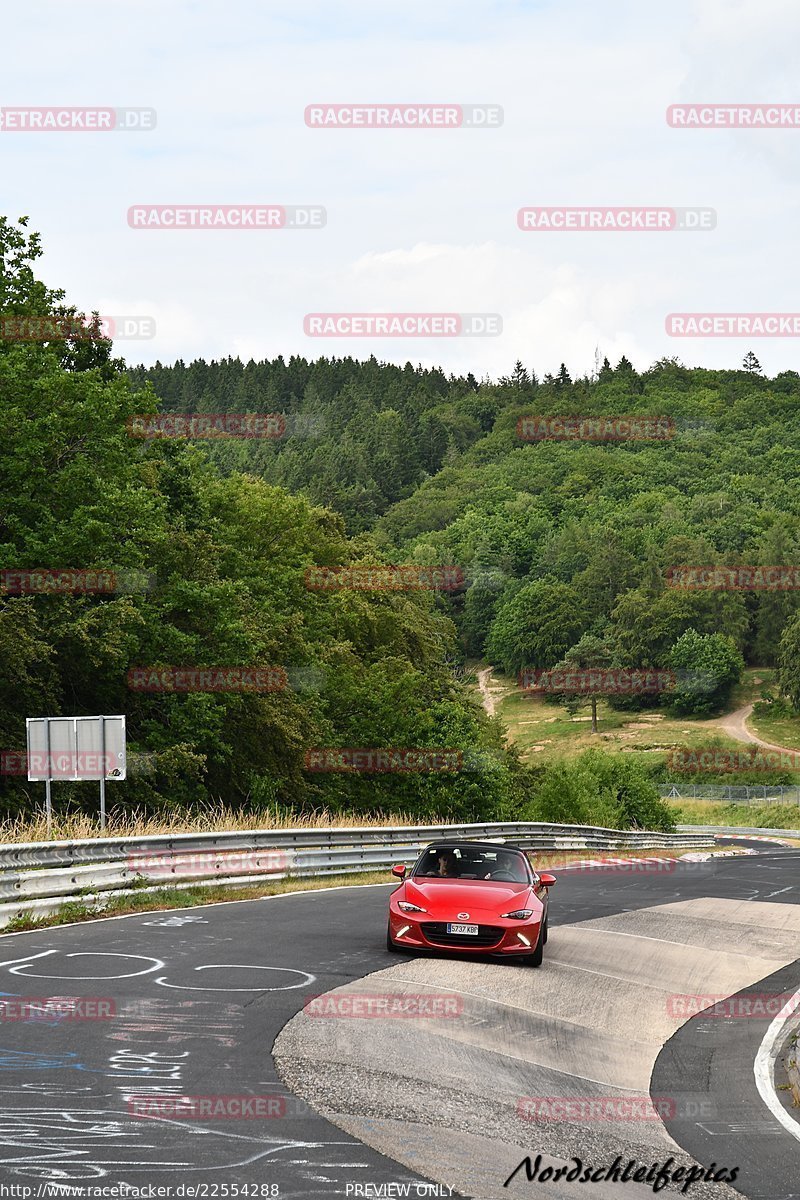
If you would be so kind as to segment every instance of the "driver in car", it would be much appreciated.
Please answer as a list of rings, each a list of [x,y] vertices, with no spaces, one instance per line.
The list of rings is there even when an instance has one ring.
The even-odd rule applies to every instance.
[[[525,876],[521,864],[516,855],[502,852],[497,854],[497,860],[495,868],[488,876],[489,879],[495,878],[499,875],[510,876],[514,882],[526,882]]]

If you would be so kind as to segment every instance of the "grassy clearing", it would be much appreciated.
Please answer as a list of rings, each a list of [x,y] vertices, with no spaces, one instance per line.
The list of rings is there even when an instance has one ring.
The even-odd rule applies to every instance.
[[[748,726],[752,732],[764,740],[778,746],[785,747],[791,750],[800,750],[800,716],[773,716],[763,711],[754,711],[748,720]]]
[[[52,840],[75,840],[105,837],[113,838],[130,836],[141,837],[195,832],[204,833],[249,830],[323,829],[337,827],[378,827],[394,825],[443,824],[443,818],[420,819],[409,814],[397,813],[339,813],[323,809],[297,814],[278,809],[257,811],[228,809],[221,805],[215,808],[148,817],[134,811],[109,811],[107,831],[101,835],[97,818],[84,814],[54,815]],[[45,815],[41,812],[0,820],[0,844],[46,841],[47,837]]]
[[[636,713],[615,711],[602,701],[598,703],[598,734],[591,733],[591,707],[589,702],[571,715],[564,707],[546,702],[543,698],[524,694],[518,690],[506,690],[510,681],[499,676],[504,691],[496,712],[508,727],[510,739],[518,746],[527,762],[573,757],[592,747],[613,751],[636,751],[664,755],[674,748],[703,747],[712,739],[722,748],[734,749],[742,744],[723,734],[716,720],[668,716],[663,710],[656,708]]]
[[[800,805],[795,803],[775,804],[743,804],[687,799],[669,801],[677,824],[697,824],[743,826],[754,828],[775,828],[800,830]]]
[[[636,713],[616,711],[603,701],[598,703],[598,734],[591,733],[591,706],[588,702],[572,714],[564,707],[546,702],[542,697],[521,693],[513,678],[494,671],[487,685],[497,700],[497,714],[507,726],[510,740],[519,748],[528,763],[573,757],[590,748],[666,756],[673,748],[690,749],[713,745],[722,750],[740,749],[745,744],[730,737],[720,726],[721,717],[709,718],[674,717],[657,707]],[[755,734],[776,744],[800,749],[800,718],[776,718],[755,713],[747,723]],[[763,690],[774,685],[774,668],[749,668],[733,693],[731,711],[758,701]],[[794,776],[800,782],[800,769]]]
[[[393,883],[388,870],[345,875],[277,881],[245,887],[226,887],[202,885],[184,889],[164,888],[158,891],[110,898],[102,907],[95,907],[79,899],[67,903],[54,915],[40,917],[21,915],[14,918],[1,930],[0,934],[30,931],[126,914],[188,908],[221,902],[253,899],[281,894],[346,886],[360,886]],[[558,851],[531,855],[538,870],[556,869],[568,863],[591,857],[611,857],[642,858],[651,856],[679,858],[685,849],[622,849],[615,851]]]

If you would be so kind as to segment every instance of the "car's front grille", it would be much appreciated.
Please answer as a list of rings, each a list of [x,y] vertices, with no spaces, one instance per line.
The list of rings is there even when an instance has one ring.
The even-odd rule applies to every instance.
[[[443,946],[477,947],[484,948],[495,945],[501,941],[505,932],[503,928],[487,925],[479,925],[477,935],[453,934],[447,932],[447,923],[443,922],[420,923],[422,931],[427,940]]]

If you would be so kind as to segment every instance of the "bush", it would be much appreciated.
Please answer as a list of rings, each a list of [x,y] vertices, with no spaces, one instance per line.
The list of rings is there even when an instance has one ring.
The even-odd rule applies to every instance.
[[[741,678],[744,668],[744,661],[732,638],[719,633],[702,634],[691,628],[675,642],[667,658],[667,666],[678,673],[678,683],[668,707],[677,715],[704,715],[719,711],[727,706],[733,687]]]
[[[765,690],[761,692],[761,699],[754,704],[753,709],[754,715],[771,718],[784,719],[798,716],[797,712],[792,705],[786,698]]]
[[[536,791],[535,797],[524,819],[560,823],[594,825],[622,829],[636,828],[671,832],[675,828],[671,810],[662,799],[646,765],[629,755],[609,754],[592,748],[570,762],[554,765],[547,770]]]

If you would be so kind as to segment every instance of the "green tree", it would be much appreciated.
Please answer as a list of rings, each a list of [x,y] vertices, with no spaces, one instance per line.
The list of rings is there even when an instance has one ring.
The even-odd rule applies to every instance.
[[[780,693],[788,699],[796,711],[800,710],[800,614],[791,620],[784,629],[780,644],[778,658],[778,684]]]
[[[772,665],[776,662],[783,630],[788,623],[798,612],[798,596],[796,591],[776,590],[758,593],[754,599],[754,612],[753,660],[760,665]],[[775,523],[759,540],[758,550],[754,556],[755,561],[763,566],[785,565],[790,568],[800,560],[800,543],[793,531],[781,523]]]
[[[524,667],[551,668],[581,635],[585,627],[585,619],[579,594],[569,585],[549,580],[539,580],[525,585],[500,606],[487,643],[487,653],[491,661],[500,664],[506,672],[518,672]]]
[[[614,641],[608,633],[601,635],[585,632],[576,644],[569,648],[560,663],[556,664],[555,669],[567,672],[579,670],[588,685],[573,693],[565,692],[564,697],[568,707],[575,710],[588,699],[591,705],[591,730],[594,735],[598,732],[597,701],[607,693],[602,687],[597,690],[591,689],[591,672],[603,670],[611,666],[617,651]]]
[[[674,645],[667,658],[667,663],[676,672],[677,682],[671,697],[671,706],[679,715],[703,715],[724,708],[729,701],[732,689],[741,678],[744,668],[744,661],[732,638],[722,634],[702,634],[690,628]]]
[[[562,362],[558,373],[555,379],[555,386],[559,391],[571,386],[572,382],[571,378],[565,364]]]

